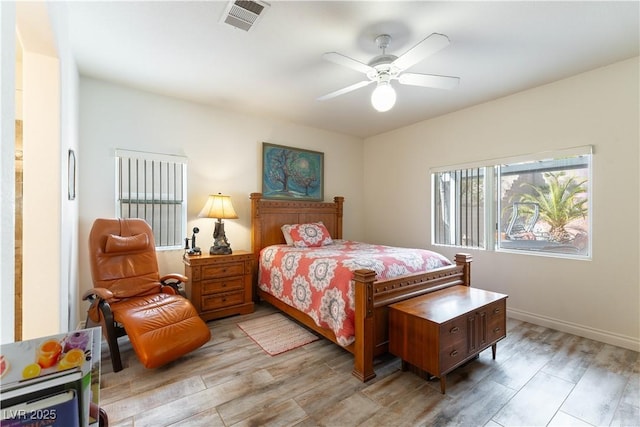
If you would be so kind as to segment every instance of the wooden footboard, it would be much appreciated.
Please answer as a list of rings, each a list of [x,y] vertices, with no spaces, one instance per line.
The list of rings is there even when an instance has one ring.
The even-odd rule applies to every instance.
[[[363,382],[375,377],[373,358],[388,351],[388,305],[423,294],[456,285],[470,285],[470,276],[471,256],[467,254],[456,254],[454,265],[420,273],[377,282],[375,272],[370,270],[359,270],[354,272],[355,292],[355,342],[345,348],[354,354],[354,365],[353,374]],[[283,200],[264,200],[261,193],[251,193],[252,215],[252,247],[256,261],[256,271],[260,250],[267,246],[284,243],[284,238],[280,229],[281,225],[310,222],[322,221],[335,239],[342,239],[342,227],[343,197],[335,197],[333,203]],[[337,343],[336,335],[330,330],[317,326],[312,318],[256,287],[256,295],[267,302],[326,338]]]
[[[355,340],[352,350],[355,359],[352,374],[364,382],[376,376],[373,367],[373,358],[388,351],[388,305],[407,299],[452,286],[459,285],[470,286],[470,270],[472,258],[469,254],[457,254],[455,258],[456,266],[445,267],[418,274],[405,276],[384,281],[375,281],[376,275],[374,271],[368,270],[358,270],[354,272],[356,310],[355,311]]]

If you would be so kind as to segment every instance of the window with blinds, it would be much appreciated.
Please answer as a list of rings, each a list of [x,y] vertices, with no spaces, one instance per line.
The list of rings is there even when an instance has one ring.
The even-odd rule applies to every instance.
[[[589,146],[558,151],[534,154],[496,160],[482,164],[464,165],[432,169],[432,244],[577,258],[589,258],[591,253],[591,164],[592,150]]]
[[[469,169],[459,169],[435,173],[433,178],[434,186],[434,215],[433,234],[434,242],[439,244],[461,246],[477,248],[484,248],[485,241],[484,218],[484,168],[471,168]]]
[[[121,150],[116,150],[116,216],[120,218],[142,218],[153,228],[156,249],[174,249],[181,248],[186,234],[186,194],[187,162],[185,157],[169,155]]]

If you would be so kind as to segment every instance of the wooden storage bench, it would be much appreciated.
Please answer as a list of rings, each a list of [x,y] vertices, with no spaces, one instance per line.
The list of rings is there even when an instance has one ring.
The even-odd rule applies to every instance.
[[[402,359],[402,369],[406,370],[406,362],[440,378],[441,392],[445,394],[446,382],[446,374],[467,361],[475,357],[482,351],[491,346],[494,360],[496,353],[496,343],[506,336],[506,303],[507,295],[464,286],[455,286],[394,304],[389,306],[389,351]]]

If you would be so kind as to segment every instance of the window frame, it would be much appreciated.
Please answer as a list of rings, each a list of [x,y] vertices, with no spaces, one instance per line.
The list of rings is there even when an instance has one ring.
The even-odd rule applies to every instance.
[[[528,255],[587,260],[592,259],[593,235],[593,183],[592,179],[593,171],[593,147],[589,145],[565,149],[542,152],[476,162],[432,168],[430,170],[431,187],[432,191],[431,200],[431,244],[435,246],[454,247],[472,250],[482,250],[492,252],[512,253]],[[500,200],[502,167],[535,162],[557,162],[567,158],[577,158],[581,156],[587,157],[581,163],[586,163],[586,187],[587,227],[588,233],[585,253],[568,253],[519,248],[508,248],[502,247],[500,236],[502,221],[499,214],[502,208],[502,201]],[[477,168],[484,169],[484,215],[485,219],[484,230],[484,247],[469,246],[456,244],[437,243],[435,225],[438,214],[436,198],[439,191],[436,175],[441,173],[470,168]],[[569,160],[568,164],[578,164],[579,162]],[[524,169],[532,172],[536,168]]]
[[[485,249],[487,244],[487,235],[486,231],[487,221],[486,217],[487,207],[487,171],[485,167],[458,167],[445,171],[431,172],[432,186],[432,218],[431,225],[432,245],[437,234],[442,234],[446,240],[455,243],[439,243],[439,245],[477,249]],[[463,210],[460,206],[470,204],[475,206],[475,217],[473,212],[466,214],[464,219],[455,214]],[[434,215],[437,209],[445,209],[450,212],[448,221],[444,220],[436,222],[435,217],[440,219],[441,215]],[[441,187],[434,177],[437,173],[438,178],[450,183],[449,187],[443,191]],[[445,193],[446,202],[436,202],[436,197],[440,196]],[[476,245],[462,245],[457,242],[476,242]],[[478,184],[482,179],[482,185]]]
[[[151,227],[154,233],[155,247],[157,251],[183,249],[187,226],[187,158],[183,156],[121,149],[116,149],[114,157],[115,161],[115,187],[114,191],[115,207],[115,217],[120,218],[140,218],[145,220]],[[147,186],[142,189],[143,197],[140,197],[141,191],[139,185],[135,189],[130,186],[125,194],[121,180],[123,176],[123,165],[126,161],[130,173],[132,161],[136,163],[136,168],[140,167],[138,162],[152,162],[152,165],[158,164],[160,169],[156,174],[152,172],[152,183],[156,179],[161,182],[165,177],[168,181],[173,175],[173,183],[166,182],[167,188],[156,189],[152,184],[150,191]],[[169,210],[169,205],[174,205],[173,237],[168,237],[170,226],[169,221],[164,228],[162,224],[162,208],[164,204]],[[129,215],[123,215],[123,200],[128,200]],[[172,172],[167,169],[166,177],[162,176],[162,166],[174,168]],[[149,182],[149,176],[145,171],[143,180],[136,179],[136,183],[143,181]],[[122,199],[123,194],[131,195],[135,191],[136,198]],[[132,205],[135,205],[135,214],[131,215]],[[144,215],[140,215],[140,206],[143,206]],[[146,210],[148,206],[152,206],[150,215]],[[167,233],[167,237],[163,238],[163,227]],[[179,173],[181,182],[176,182]],[[159,209],[157,215],[155,209]],[[135,174],[139,173],[137,168]],[[175,230],[176,226],[180,230]]]

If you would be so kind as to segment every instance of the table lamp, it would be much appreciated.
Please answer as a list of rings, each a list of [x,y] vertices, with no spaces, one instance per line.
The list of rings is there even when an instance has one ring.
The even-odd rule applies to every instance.
[[[223,219],[237,219],[238,217],[232,205],[230,196],[219,193],[216,195],[209,195],[208,199],[205,205],[198,215],[199,218],[217,218],[215,225],[213,236],[214,240],[214,244],[210,248],[210,254],[215,255],[232,254],[231,248],[225,234]]]

